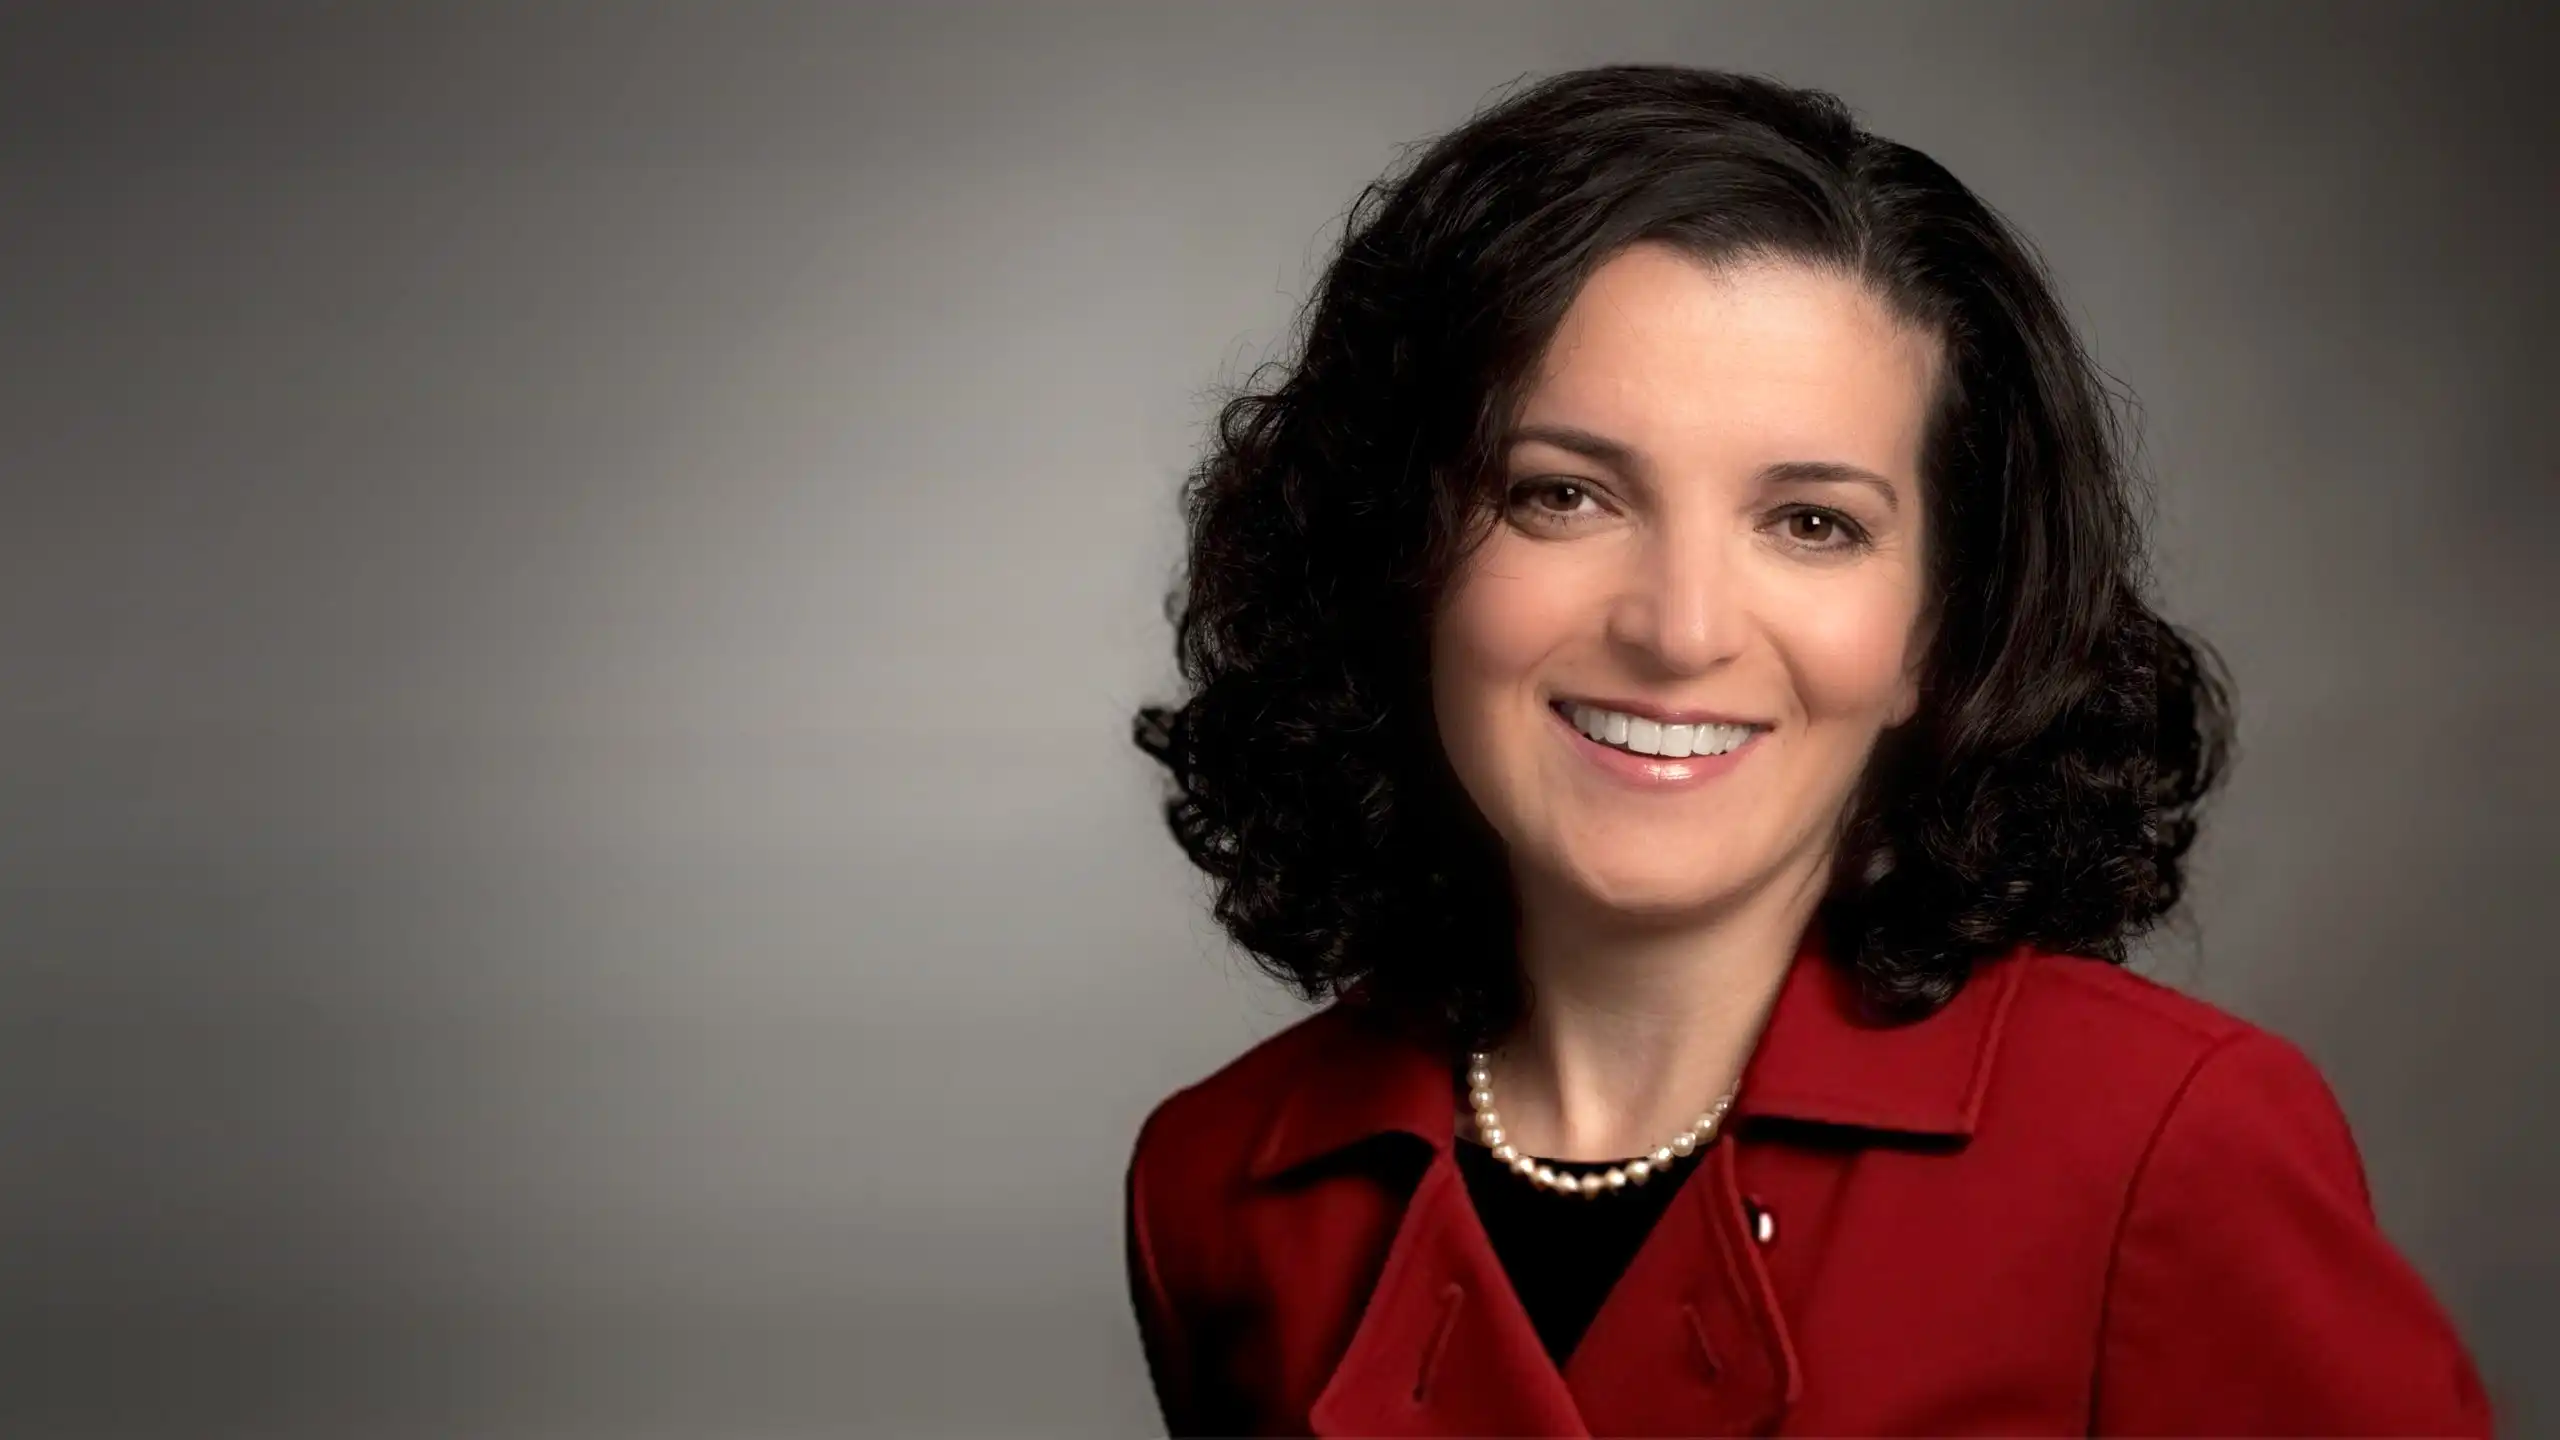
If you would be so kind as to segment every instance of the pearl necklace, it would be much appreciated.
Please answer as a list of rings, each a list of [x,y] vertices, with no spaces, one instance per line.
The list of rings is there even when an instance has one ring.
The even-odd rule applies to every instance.
[[[1522,1153],[1506,1139],[1492,1092],[1488,1052],[1470,1051],[1467,1077],[1478,1137],[1500,1164],[1542,1188],[1589,1197],[1642,1184],[1710,1142],[1738,1092],[1739,1081],[1685,1129],[1648,1153],[1587,1176],[1561,1172]]]

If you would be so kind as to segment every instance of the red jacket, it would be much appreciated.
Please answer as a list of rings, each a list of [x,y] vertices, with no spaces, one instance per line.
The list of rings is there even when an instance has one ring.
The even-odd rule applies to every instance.
[[[2024,950],[1980,966],[1955,1000],[1927,1019],[1889,1028],[1857,1019],[1846,970],[1822,955],[1817,926],[1789,972],[1725,1125],[1560,1371],[1547,1357],[1472,1208],[1452,1151],[1458,1102],[1450,1049],[1337,1001],[1156,1106],[1139,1133],[1126,1179],[1128,1277],[1156,1396],[1172,1434],[2489,1435],[2490,1403],[2457,1329],[2376,1222],[2355,1140],[2323,1076],[2294,1044],[2205,1003],[2102,961]]]

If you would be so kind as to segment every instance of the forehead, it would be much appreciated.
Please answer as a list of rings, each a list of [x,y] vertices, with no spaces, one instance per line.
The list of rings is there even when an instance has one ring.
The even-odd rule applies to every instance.
[[[1760,261],[1711,265],[1665,246],[1646,244],[1621,252],[1593,273],[1565,315],[1542,358],[1521,418],[1524,423],[1567,423],[1611,435],[1668,464],[1751,466],[1779,459],[1832,459],[1915,480],[1938,349],[1935,339],[1900,322],[1864,284],[1850,277],[1792,262]]]

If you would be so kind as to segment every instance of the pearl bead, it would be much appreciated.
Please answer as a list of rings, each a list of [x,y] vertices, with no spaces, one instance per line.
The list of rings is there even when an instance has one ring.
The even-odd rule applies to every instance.
[[[1735,1097],[1731,1090],[1698,1116],[1693,1126],[1636,1159],[1585,1175],[1560,1172],[1523,1153],[1510,1141],[1495,1107],[1488,1052],[1479,1050],[1467,1054],[1469,1099],[1479,1137],[1496,1161],[1535,1184],[1559,1193],[1586,1196],[1646,1183],[1654,1174],[1667,1173],[1677,1158],[1689,1156],[1711,1140]]]

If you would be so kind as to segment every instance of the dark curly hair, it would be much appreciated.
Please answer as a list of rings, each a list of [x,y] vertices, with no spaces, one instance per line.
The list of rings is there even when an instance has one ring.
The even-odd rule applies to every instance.
[[[1544,344],[1592,270],[1628,245],[1660,241],[1709,261],[1778,257],[1858,276],[1900,316],[1939,338],[1947,358],[1923,453],[1935,625],[1916,716],[1882,736],[1848,809],[1818,922],[1871,1001],[1894,1015],[1926,1014],[1957,993],[1975,960],[2022,943],[2124,963],[2127,943],[2177,904],[2199,804],[2225,772],[2233,743],[2228,683],[2213,652],[2150,609],[2135,479],[2112,396],[2077,339],[2031,246],[1947,170],[1918,151],[1868,133],[1835,95],[1750,76],[1674,66],[1616,64],[1546,78],[1477,116],[1362,193],[1298,329],[1293,359],[1264,365],[1219,409],[1212,442],[1186,485],[1187,574],[1166,602],[1188,700],[1138,710],[1135,741],[1173,776],[1165,816],[1182,849],[1215,881],[1215,917],[1257,962],[1311,1002],[1352,989],[1486,1033],[1510,1023],[1524,1002],[1512,946],[1516,907],[1499,843],[1456,781],[1430,715],[1428,622],[1451,577],[1489,530],[1491,476]]]

